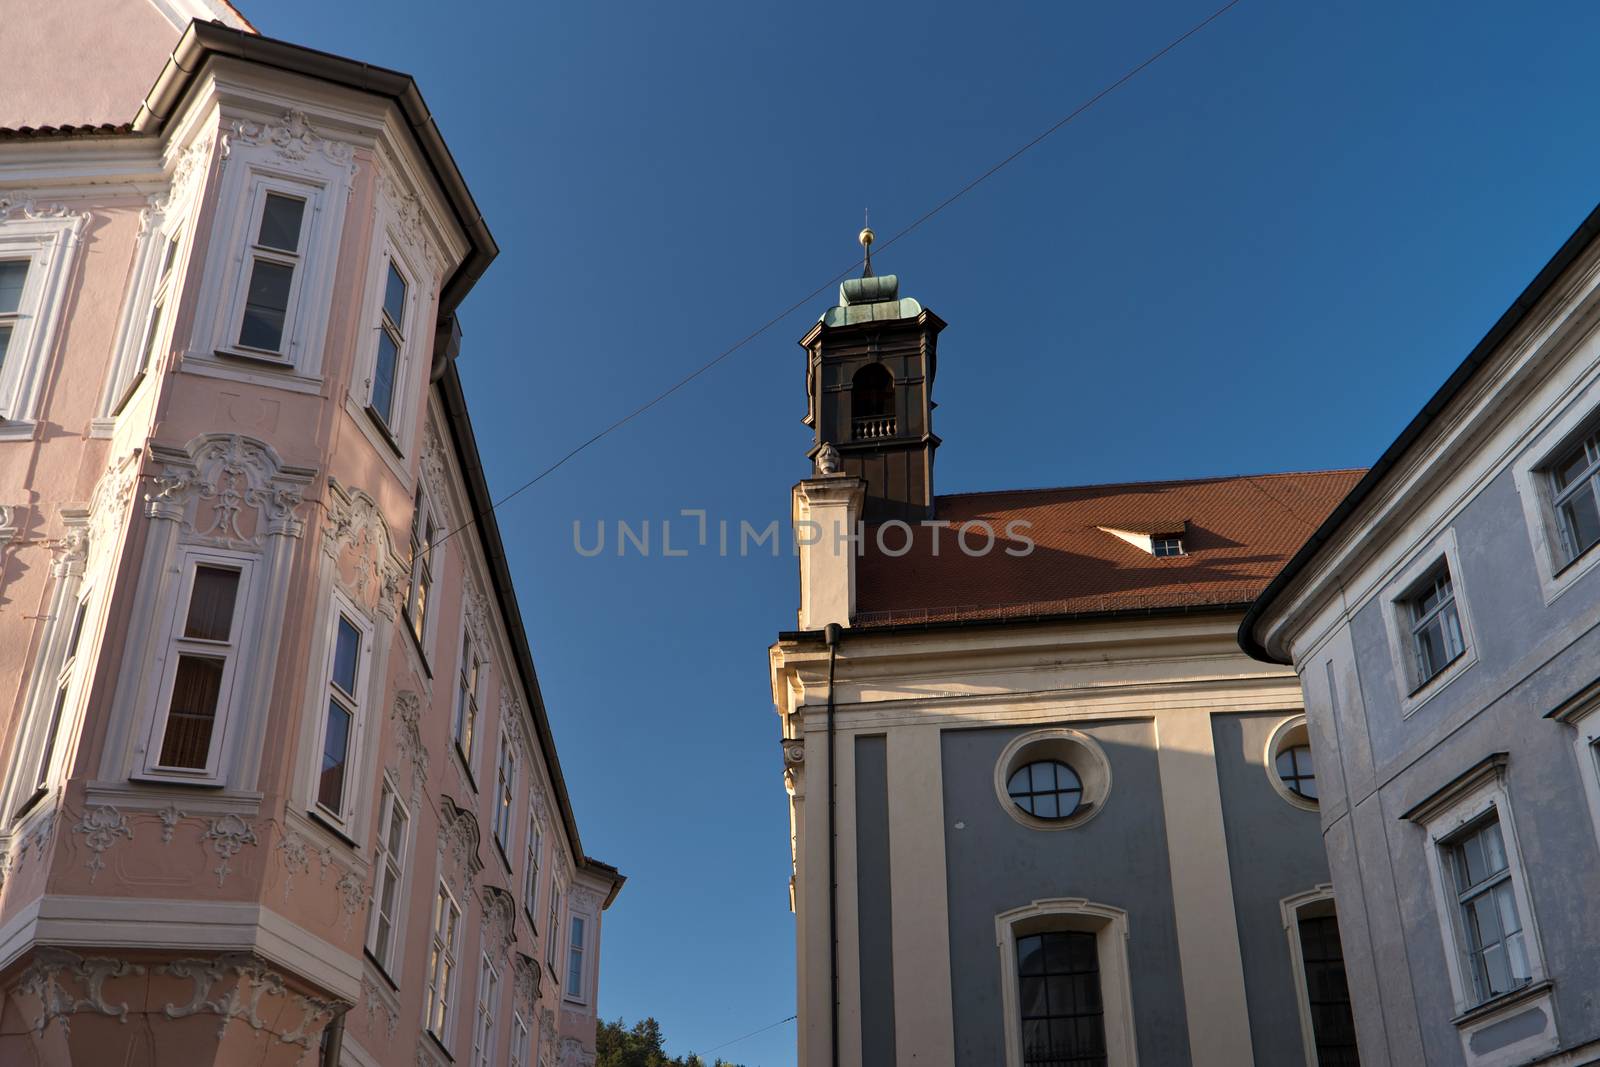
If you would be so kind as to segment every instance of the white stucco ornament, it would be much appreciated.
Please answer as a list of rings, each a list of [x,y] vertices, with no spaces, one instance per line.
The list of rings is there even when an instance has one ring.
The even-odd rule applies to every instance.
[[[819,451],[815,461],[817,473],[824,476],[836,475],[843,472],[841,455],[838,449],[831,443],[825,443]]]

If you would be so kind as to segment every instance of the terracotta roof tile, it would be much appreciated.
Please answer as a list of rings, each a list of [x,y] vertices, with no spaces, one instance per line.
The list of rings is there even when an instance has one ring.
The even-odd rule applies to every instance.
[[[955,526],[986,521],[997,534],[993,551],[971,557],[961,550],[954,530],[942,531],[936,556],[931,531],[918,529],[908,551],[896,556],[906,539],[903,530],[884,530],[880,549],[877,526],[868,528],[858,574],[856,627],[989,619],[1000,620],[1121,611],[1156,611],[1245,604],[1253,599],[1363,475],[1360,469],[950,495],[936,498],[936,517]],[[1163,532],[1182,519],[1185,555],[1159,558],[1099,528]],[[967,545],[976,552],[985,542],[981,527],[968,530]],[[1035,543],[1028,555],[1008,555],[1024,548],[1022,536]]]
[[[132,135],[132,127],[130,123],[108,124],[82,125],[0,127],[0,140],[13,140]]]

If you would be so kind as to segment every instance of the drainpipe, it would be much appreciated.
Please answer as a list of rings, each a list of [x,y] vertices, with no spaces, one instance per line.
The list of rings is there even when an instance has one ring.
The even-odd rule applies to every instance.
[[[828,623],[824,631],[825,642],[829,650],[827,713],[827,799],[828,831],[829,927],[831,981],[830,992],[832,1067],[839,1067],[839,976],[837,931],[836,828],[835,741],[835,708],[834,685],[836,653],[842,636],[842,629],[838,623]]]

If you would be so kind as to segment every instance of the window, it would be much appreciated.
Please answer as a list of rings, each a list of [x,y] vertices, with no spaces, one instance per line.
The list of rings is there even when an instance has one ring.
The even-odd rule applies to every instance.
[[[412,632],[419,645],[426,646],[427,620],[433,585],[433,548],[437,535],[437,526],[423,490],[419,484],[415,495],[413,521],[411,528],[411,577],[405,609],[405,613]]]
[[[536,909],[540,860],[542,849],[542,830],[534,813],[529,811],[529,830],[527,838],[527,861],[525,873],[524,906],[531,927],[535,925],[534,920]]]
[[[1429,681],[1464,652],[1465,646],[1449,570],[1443,567],[1433,573],[1407,599],[1410,615],[1410,630],[1419,687]]]
[[[1328,914],[1301,918],[1297,924],[1317,1067],[1360,1067],[1352,1010],[1336,916]]]
[[[511,1049],[509,1063],[511,1067],[530,1067],[531,1037],[530,1029],[520,1012],[513,1013]]]
[[[263,189],[255,216],[254,237],[248,256],[248,276],[236,338],[238,347],[282,358],[296,291],[296,273],[300,263],[307,218],[307,202],[304,198]]]
[[[1152,538],[1152,554],[1157,557],[1171,557],[1184,555],[1184,550],[1181,538],[1172,537]]]
[[[1277,755],[1276,770],[1280,779],[1291,792],[1310,800],[1316,800],[1318,795],[1310,747],[1304,743],[1287,747]]]
[[[509,736],[503,731],[500,736],[493,829],[495,839],[503,857],[509,852],[513,802],[515,798],[517,767],[515,748]]]
[[[1465,944],[1463,948],[1477,1001],[1483,1002],[1529,982],[1532,976],[1506,850],[1497,815],[1492,813],[1445,844]]]
[[[342,600],[336,601],[328,667],[315,796],[317,806],[327,815],[343,825],[352,814],[354,791],[351,780],[351,762],[359,741],[366,684],[368,643],[367,628]]]
[[[238,633],[250,563],[227,562],[209,557],[190,557],[179,599],[180,609],[171,634],[168,657],[168,679],[159,706],[155,735],[155,758],[147,770],[193,777],[214,776],[230,701],[233,676],[240,649]]]
[[[63,317],[61,311],[68,297],[79,236],[88,216],[54,204],[41,206],[41,212],[25,200],[0,213],[0,435],[14,438],[31,436],[31,423],[44,385],[55,334]]]
[[[562,889],[558,883],[553,885],[552,890],[548,920],[546,944],[546,963],[552,972],[555,972],[557,953],[558,932],[560,928],[561,905]]]
[[[367,946],[369,952],[386,974],[397,972],[399,958],[398,939],[403,920],[400,908],[407,849],[408,813],[386,778],[382,790],[375,862],[376,875]]]
[[[61,756],[60,743],[64,722],[72,711],[73,699],[78,689],[78,653],[86,620],[88,603],[86,596],[78,600],[69,621],[66,642],[53,685],[46,696],[49,712],[39,739],[31,743],[18,762],[28,761],[33,749],[37,748],[37,756],[31,759],[32,771],[27,780],[27,792],[18,795],[18,806],[12,818],[20,818],[47,794],[56,773],[56,765]]]
[[[1105,1067],[1108,1063],[1096,935],[1085,931],[1056,931],[1020,937],[1016,943],[1020,996],[1023,1062],[1026,1067]]]
[[[176,300],[174,277],[181,235],[174,233],[167,237],[162,250],[149,306],[137,342],[137,360],[124,372],[128,380],[117,389],[110,412],[114,416],[120,413],[153,365],[159,346],[164,339],[170,307]]]
[[[1056,831],[1074,828],[1093,818],[1103,804],[1110,787],[1110,766],[1099,744],[1085,732],[1063,728],[1046,728],[1019,734],[1006,745],[994,767],[994,786],[998,800],[1009,816],[1030,829]]]
[[[458,688],[452,732],[457,752],[470,773],[472,768],[479,713],[479,699],[483,662],[469,629],[464,631],[461,656],[458,666]]]
[[[1049,819],[1068,818],[1075,813],[1082,797],[1082,785],[1076,773],[1065,763],[1055,760],[1047,760],[1027,764],[1018,769],[1010,778],[1007,791],[1013,802],[1024,811],[1039,818]]]
[[[578,916],[572,916],[570,922],[570,931],[568,951],[567,986],[566,995],[571,998],[581,1000],[583,995],[583,968],[585,945],[585,918]]]
[[[481,963],[471,1064],[475,1067],[493,1067],[495,1018],[498,999],[499,975],[488,955],[483,954]]]
[[[1553,492],[1553,502],[1565,558],[1563,562],[1571,562],[1600,540],[1600,501],[1597,497],[1596,485],[1600,475],[1600,434],[1592,434],[1554,462],[1549,471]]]
[[[407,282],[391,258],[387,266],[368,405],[369,409],[391,435],[395,435],[397,410],[397,385],[401,376],[402,356],[405,350],[405,313],[408,289]]]
[[[893,437],[896,433],[893,379],[889,371],[881,363],[871,363],[857,371],[852,381],[851,394],[851,440],[871,440]]]
[[[425,1015],[425,1027],[441,1044],[448,1048],[447,1036],[450,1023],[460,929],[460,911],[448,888],[441,882],[436,896],[433,918],[433,929],[428,968]]]
[[[0,260],[0,371],[3,371],[12,338],[17,331],[21,317],[22,299],[29,271],[30,261],[25,259],[15,260]]]

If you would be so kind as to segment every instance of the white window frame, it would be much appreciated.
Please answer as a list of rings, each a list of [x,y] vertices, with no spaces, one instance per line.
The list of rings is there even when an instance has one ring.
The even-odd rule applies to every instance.
[[[371,272],[364,322],[370,323],[369,338],[363,342],[359,374],[364,378],[357,391],[362,409],[376,424],[393,449],[403,456],[410,453],[414,436],[412,425],[418,399],[410,382],[423,335],[422,289],[428,278],[406,254],[400,241],[389,233]],[[393,389],[393,409],[387,421],[372,405],[381,335],[386,332],[397,341]],[[392,264],[406,284],[406,293],[401,322],[390,331],[390,320],[384,305],[389,271]]]
[[[315,743],[312,752],[312,769],[308,801],[311,809],[318,817],[331,821],[349,836],[358,808],[358,801],[364,786],[362,759],[368,726],[371,683],[375,646],[372,621],[342,592],[334,591],[324,629],[323,683],[317,692]],[[328,701],[335,699],[352,715],[347,745],[344,786],[339,810],[335,811],[322,804],[320,797],[320,776],[328,723]],[[337,692],[332,680],[340,618],[350,621],[358,636],[356,694]]]
[[[1573,706],[1567,709],[1559,709],[1552,715],[1574,728],[1573,745],[1579,768],[1579,772],[1597,841],[1600,845],[1600,682],[1581,695],[1581,703],[1568,702]]]
[[[268,141],[235,136],[230,142],[227,167],[223,170],[207,246],[213,251],[207,256],[189,349],[182,363],[182,370],[212,376],[251,381],[271,387],[314,394],[320,389],[327,329],[334,288],[334,273],[352,171],[351,164],[315,150],[294,158],[280,153]],[[260,212],[269,191],[306,200],[301,243],[279,354],[240,347],[237,342],[253,264]]]
[[[518,782],[518,757],[515,744],[509,733],[502,727],[499,733],[499,747],[497,759],[493,818],[492,823],[493,835],[502,857],[509,868]]]
[[[1318,812],[1320,808],[1320,795],[1323,776],[1320,769],[1316,767],[1316,752],[1312,750],[1314,773],[1318,786],[1319,798],[1310,798],[1290,788],[1280,775],[1277,768],[1277,758],[1282,752],[1294,747],[1304,746],[1312,749],[1307,717],[1303,712],[1282,720],[1269,736],[1263,754],[1264,767],[1270,783],[1276,793],[1292,806],[1308,812]]]
[[[545,964],[559,984],[562,976],[557,970],[558,949],[561,941],[560,933],[564,914],[561,907],[564,887],[559,879],[553,879],[546,937],[546,952]]]
[[[1381,600],[1387,607],[1383,613],[1402,717],[1407,719],[1477,663],[1478,648],[1469,593],[1460,561],[1454,527],[1445,530],[1433,547],[1418,556],[1387,583]],[[1413,599],[1428,577],[1441,568],[1448,569],[1456,613],[1464,646],[1462,653],[1425,680],[1419,675],[1413,640]]]
[[[1001,977],[1005,1067],[1023,1067],[1020,979],[1018,974],[1017,939],[1040,932],[1061,931],[1093,932],[1096,939],[1108,1067],[1137,1067],[1137,1055],[1129,966],[1127,957],[1128,923],[1126,911],[1080,898],[1051,898],[1038,900],[995,916],[996,943]]]
[[[563,999],[578,1003],[586,1003],[588,933],[590,926],[589,916],[572,912],[570,908],[567,916],[566,973],[563,988]],[[572,970],[576,961],[578,973],[576,982],[572,981]]]
[[[494,1049],[496,1036],[495,1015],[499,998],[499,972],[486,952],[481,957],[475,1014],[474,1032],[470,1063],[474,1067],[493,1067]]]
[[[1337,915],[1333,886],[1325,882],[1308,891],[1285,898],[1280,901],[1280,911],[1288,943],[1305,1059],[1305,1067],[1319,1067],[1315,1036],[1314,1022],[1311,1011],[1309,983],[1307,978],[1300,924],[1303,913],[1311,912],[1307,917],[1323,917],[1329,913]]]
[[[96,640],[99,621],[95,613],[93,591],[83,586],[81,561],[69,564],[59,578],[30,681],[22,738],[12,757],[12,768],[0,799],[0,827],[10,826],[40,809],[40,803],[65,772],[70,744],[65,743],[77,729],[85,688],[83,681],[86,664],[94,660],[95,650],[83,642]],[[41,767],[47,743],[51,747],[49,765]],[[75,629],[78,637],[76,651],[69,656]]]
[[[437,541],[442,525],[429,493],[419,480],[413,499],[414,507],[409,535],[410,555],[410,574],[403,613],[404,623],[422,652],[425,664],[430,653],[437,612],[440,560]],[[418,600],[419,590],[424,573],[428,578],[426,599]]]
[[[253,555],[193,546],[179,546],[175,566],[180,576],[165,611],[158,656],[161,682],[146,738],[146,751],[138,776],[164,780],[178,780],[206,784],[222,784],[226,773],[221,758],[236,717],[236,682],[253,636],[245,632],[255,594],[253,580],[259,559]],[[162,767],[158,763],[164,739],[179,657],[186,649],[204,655],[225,657],[224,675],[219,687],[218,704],[205,768],[201,770]],[[239,570],[240,575],[229,642],[224,647],[183,637],[180,630],[186,618],[196,572],[200,565]]]
[[[298,330],[301,300],[305,287],[312,233],[320,206],[315,186],[287,179],[257,176],[249,191],[248,207],[238,253],[238,269],[226,318],[227,330],[218,352],[287,367],[296,366],[297,351],[303,342]],[[291,280],[278,349],[271,350],[244,345],[240,337],[248,298],[248,291],[258,261],[291,268]],[[292,252],[259,245],[259,233],[268,199],[274,195],[303,203],[296,248]]]
[[[469,783],[476,790],[476,755],[480,745],[484,724],[482,695],[489,664],[487,653],[481,651],[479,637],[470,624],[464,622],[462,628],[462,641],[456,665],[456,675],[451,708],[451,743],[453,751],[468,773]],[[471,711],[470,736],[463,736],[468,725],[465,718],[469,706]],[[469,680],[467,666],[469,661],[475,662],[475,670]]]
[[[449,1037],[456,1000],[455,995],[459,982],[459,957],[465,914],[444,879],[439,879],[433,901],[429,959],[424,1001],[423,1030],[431,1035],[448,1051],[450,1047]],[[446,907],[454,913],[453,927],[447,934],[442,925]],[[441,969],[447,969],[448,973],[441,975]]]
[[[168,342],[173,333],[174,313],[181,293],[183,276],[189,257],[189,230],[181,217],[154,216],[142,238],[117,341],[97,426],[104,422],[106,433],[130,403],[157,363],[163,342]],[[170,267],[166,261],[169,250],[172,254]]]
[[[1453,869],[1446,852],[1461,832],[1491,813],[1499,820],[1512,886],[1523,930],[1531,974],[1530,987],[1547,978],[1535,913],[1527,892],[1526,876],[1505,778],[1505,757],[1491,757],[1404,816],[1422,826],[1427,838],[1426,858],[1440,926],[1448,973],[1457,1013],[1465,1014],[1489,1002],[1479,999],[1466,965],[1467,939],[1462,927]],[[1489,1000],[1503,1000],[1513,992]]]
[[[72,213],[31,215],[24,204],[11,210],[22,212],[17,218],[8,218],[6,210],[0,210],[0,260],[27,260],[29,267],[4,361],[0,368],[0,440],[31,439],[38,405],[69,292],[69,283],[86,215]]]
[[[524,908],[530,927],[537,933],[536,924],[539,876],[543,847],[544,830],[535,812],[530,808],[528,822],[526,865],[524,875],[524,891],[523,898]]]
[[[411,813],[392,779],[386,773],[382,778],[373,860],[374,875],[373,894],[365,946],[376,965],[398,986],[401,976],[407,908],[407,867],[410,859],[414,826]],[[379,944],[379,918],[385,884],[388,880],[394,883],[394,901],[387,942]],[[392,821],[397,813],[406,821],[399,839],[397,855],[390,847]]]
[[[530,1059],[531,1051],[531,1028],[520,1011],[515,1011],[512,1016],[509,1067],[531,1067]]]

